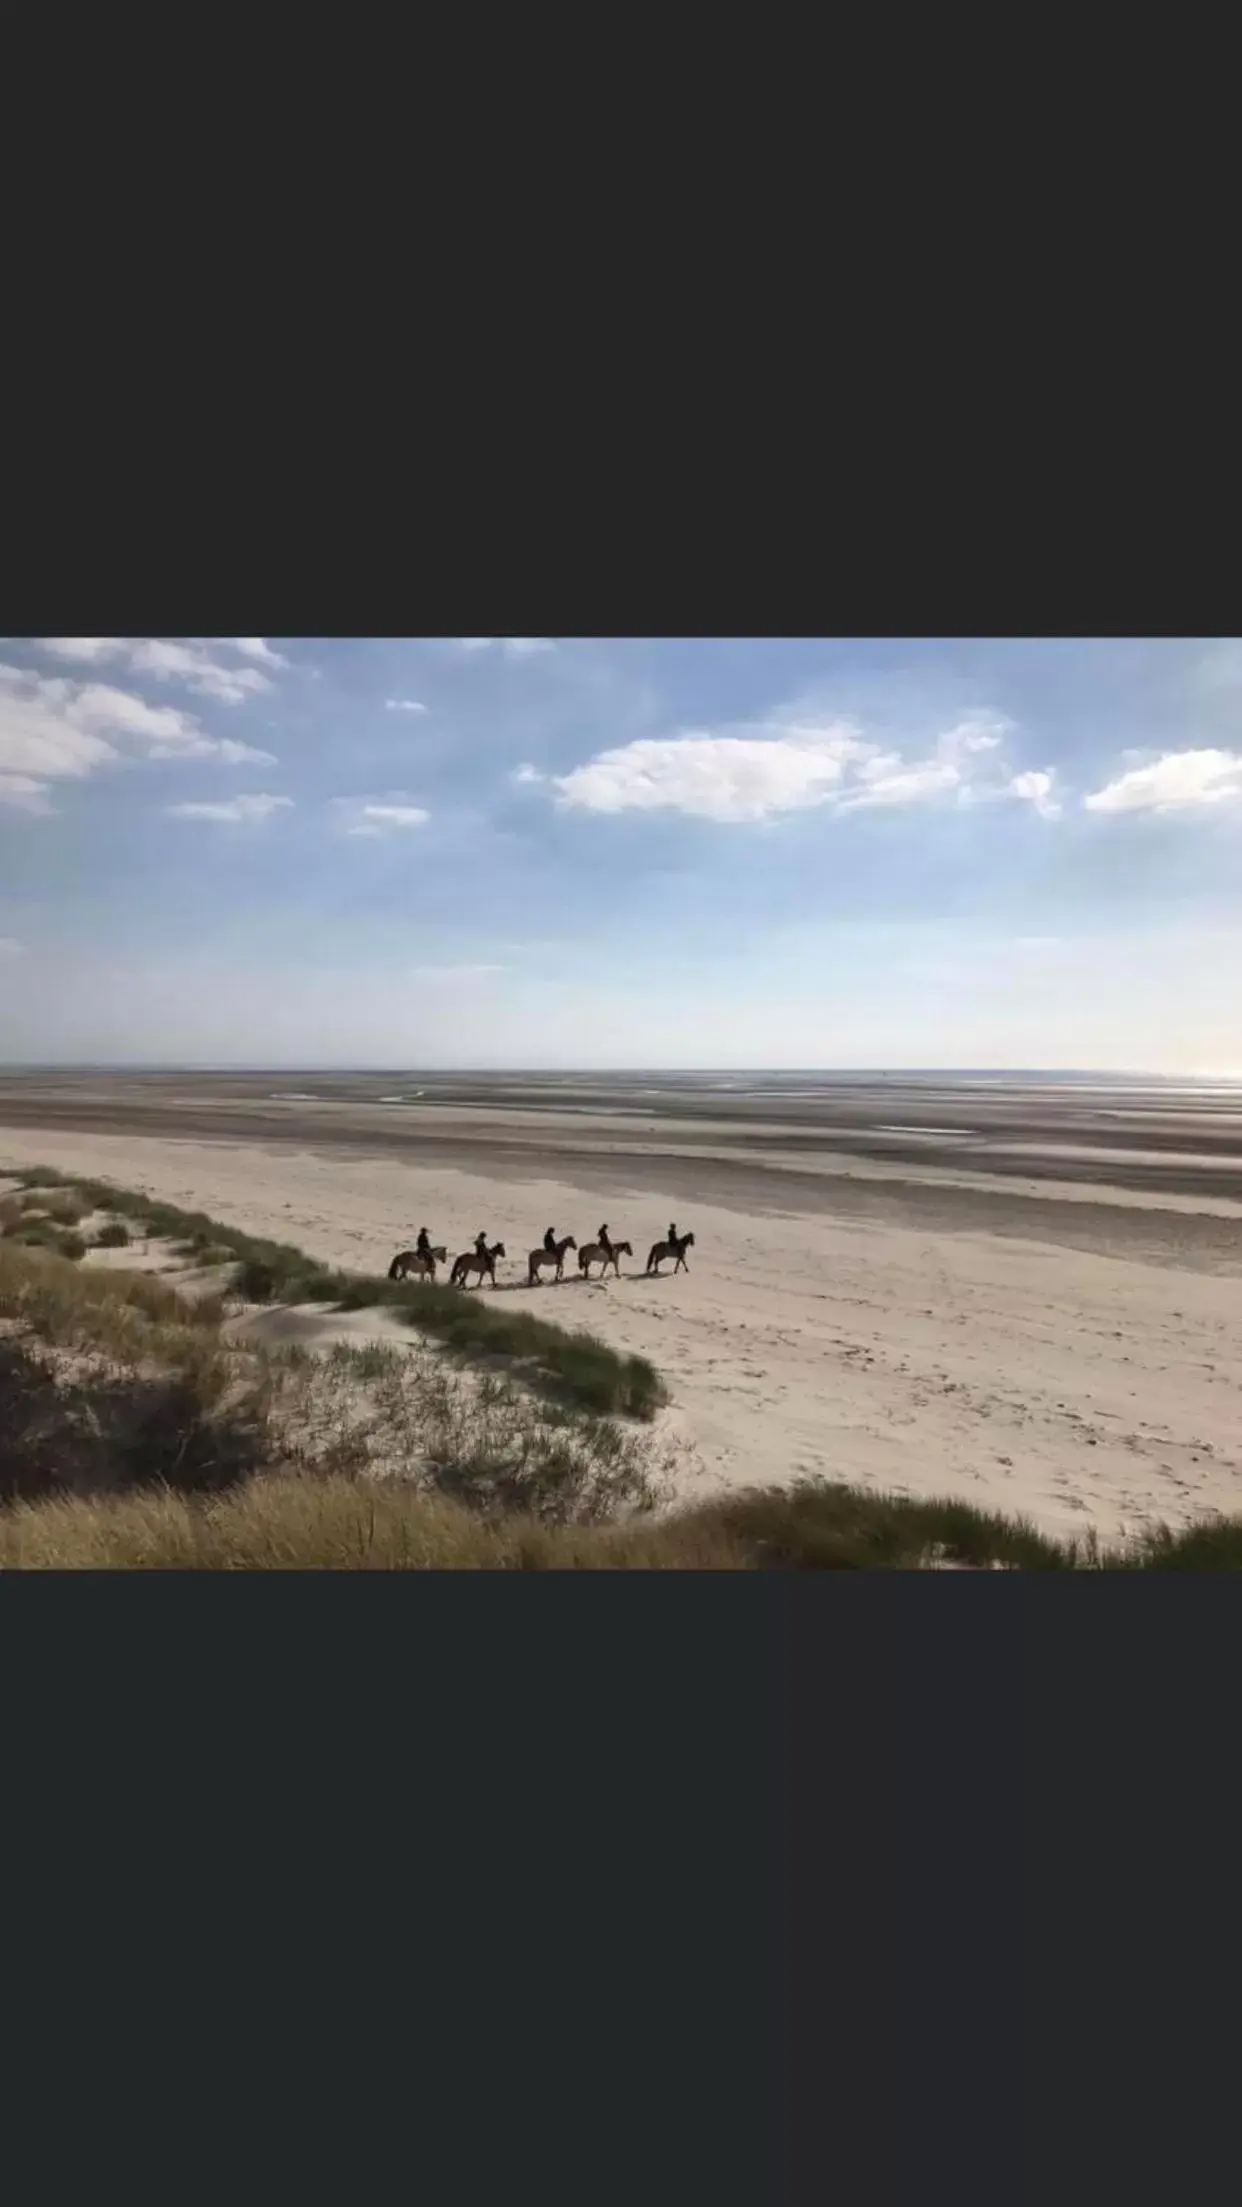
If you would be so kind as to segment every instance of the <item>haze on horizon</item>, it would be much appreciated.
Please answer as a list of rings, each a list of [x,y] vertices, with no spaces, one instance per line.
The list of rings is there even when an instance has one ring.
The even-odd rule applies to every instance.
[[[232,1068],[606,1071],[1087,1070],[1236,1080],[1242,1058],[1242,645],[1236,640],[267,639],[13,638],[0,645],[0,1064]]]

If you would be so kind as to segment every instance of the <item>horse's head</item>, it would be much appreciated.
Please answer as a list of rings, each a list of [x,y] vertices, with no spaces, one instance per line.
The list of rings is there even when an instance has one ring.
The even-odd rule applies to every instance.
[[[694,1245],[695,1237],[693,1232],[690,1232],[681,1238],[681,1244],[683,1248]]]
[[[447,1255],[446,1247],[442,1245],[432,1248],[431,1255],[434,1261],[441,1262],[446,1261]]]
[[[567,1236],[563,1245],[567,1249],[577,1248],[576,1238],[572,1234]]]
[[[506,1256],[506,1251],[503,1242],[498,1242],[492,1247],[491,1254],[494,1259],[498,1257],[502,1258]]]
[[[632,1245],[627,1241],[623,1241],[613,1244],[614,1253],[618,1255],[623,1254],[628,1254],[633,1255]]]

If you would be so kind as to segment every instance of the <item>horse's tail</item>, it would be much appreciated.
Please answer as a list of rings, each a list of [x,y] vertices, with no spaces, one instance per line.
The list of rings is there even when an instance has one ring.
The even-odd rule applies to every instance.
[[[389,1280],[395,1280],[400,1277],[401,1267],[401,1260],[399,1255],[393,1259],[387,1274]]]
[[[537,1283],[538,1273],[538,1262],[537,1253],[531,1252],[528,1264],[528,1284],[532,1285]]]

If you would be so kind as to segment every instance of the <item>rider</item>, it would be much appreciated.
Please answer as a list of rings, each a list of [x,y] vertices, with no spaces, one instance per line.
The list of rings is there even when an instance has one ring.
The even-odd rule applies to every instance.
[[[599,1228],[597,1238],[598,1242],[607,1252],[611,1252],[611,1243],[609,1237],[607,1224],[603,1223]]]
[[[431,1254],[431,1247],[428,1232],[425,1226],[421,1226],[418,1233],[416,1248],[416,1253],[421,1257],[430,1259]]]
[[[670,1244],[675,1244],[678,1238],[677,1231],[675,1222],[670,1222],[668,1233],[668,1240]]]
[[[555,1234],[553,1227],[549,1226],[543,1238],[543,1247],[546,1252],[554,1256],[558,1253]]]
[[[485,1232],[479,1232],[475,1238],[475,1251],[480,1257],[487,1258],[490,1253]]]

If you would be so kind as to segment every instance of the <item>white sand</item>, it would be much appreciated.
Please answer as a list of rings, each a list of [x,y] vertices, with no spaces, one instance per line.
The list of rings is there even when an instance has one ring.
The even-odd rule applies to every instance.
[[[501,1292],[532,1296],[537,1309],[651,1357],[672,1384],[674,1426],[692,1445],[683,1488],[688,1496],[815,1471],[905,1493],[944,1493],[1029,1516],[1047,1530],[1119,1534],[1158,1518],[1176,1526],[1211,1509],[1242,1510],[1242,1233],[1237,1277],[975,1233],[934,1235],[807,1214],[754,1215],[644,1194],[625,1183],[638,1161],[618,1161],[618,1186],[604,1195],[555,1180],[514,1182],[384,1160],[351,1161],[290,1149],[106,1135],[42,1134],[0,1128],[0,1158],[106,1178],[305,1248],[326,1262],[381,1271],[423,1222],[455,1252],[481,1228],[507,1244]],[[606,1216],[614,1238],[634,1243],[633,1273],[620,1282],[525,1289],[525,1257],[549,1222],[586,1240]],[[671,1207],[696,1236],[688,1275],[641,1278],[648,1245],[663,1235]],[[1175,1239],[1181,1206],[1169,1204],[1170,1239]]]

